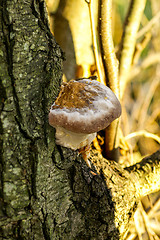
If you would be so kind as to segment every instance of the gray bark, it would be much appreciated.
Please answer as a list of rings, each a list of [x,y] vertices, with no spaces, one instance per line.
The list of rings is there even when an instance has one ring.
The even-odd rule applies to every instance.
[[[58,93],[62,75],[62,64],[63,54],[50,33],[47,23],[47,18],[44,5],[44,1],[26,0],[20,3],[16,0],[1,0],[0,17],[0,62],[0,144],[0,230],[0,239],[16,239],[37,240],[50,239],[55,240],[82,239],[111,239],[115,240],[122,239],[128,227],[128,223],[136,208],[137,202],[143,188],[143,182],[138,179],[157,179],[160,169],[159,165],[160,153],[158,152],[138,165],[124,170],[116,163],[108,161],[92,151],[91,157],[92,167],[98,173],[94,176],[81,157],[76,152],[56,145],[54,139],[54,129],[48,125],[48,111]],[[154,176],[150,176],[154,168]],[[160,188],[157,184],[156,189]]]

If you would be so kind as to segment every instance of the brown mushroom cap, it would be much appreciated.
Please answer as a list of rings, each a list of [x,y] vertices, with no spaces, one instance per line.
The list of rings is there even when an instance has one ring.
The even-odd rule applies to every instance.
[[[65,83],[61,86],[61,90],[55,102],[51,107],[49,115],[49,124],[54,127],[62,127],[70,131],[78,133],[88,133],[86,134],[97,132],[107,127],[110,123],[121,115],[121,106],[119,101],[115,95],[111,90],[111,89],[95,80],[82,79],[84,80],[74,81],[75,80]]]

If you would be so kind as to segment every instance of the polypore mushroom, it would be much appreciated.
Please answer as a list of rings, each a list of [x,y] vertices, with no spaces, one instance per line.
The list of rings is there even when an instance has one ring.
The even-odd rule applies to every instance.
[[[95,80],[84,79],[77,81],[73,80],[67,83],[62,83],[61,90],[55,102],[51,107],[49,115],[49,124],[56,129],[56,142],[57,144],[74,150],[82,148],[89,145],[93,141],[96,136],[97,132],[107,127],[110,123],[121,115],[121,106],[119,101],[111,89]]]

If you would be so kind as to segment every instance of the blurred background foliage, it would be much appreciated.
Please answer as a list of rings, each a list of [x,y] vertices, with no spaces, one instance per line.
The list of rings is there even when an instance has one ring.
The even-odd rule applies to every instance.
[[[120,149],[121,156],[120,161],[123,167],[128,166],[140,161],[142,157],[152,153],[159,149],[160,139],[160,0],[147,0],[137,36],[135,50],[131,68],[129,74],[123,97],[121,100],[123,110],[121,120]],[[72,79],[83,77],[88,77],[92,75],[97,75],[97,69],[94,56],[92,40],[92,34],[91,27],[88,4],[85,0],[46,0],[51,31],[60,45],[65,54],[66,59],[63,69],[64,70],[63,81],[68,81]],[[157,240],[160,239],[160,193],[155,193],[143,198],[140,203],[130,227],[128,233],[126,233],[126,239],[145,239],[143,240],[153,239]],[[112,30],[116,53],[118,54],[119,46],[122,36],[124,27],[126,23],[125,20],[130,2],[129,0],[113,0],[112,19]],[[101,151],[103,150],[104,135],[101,132],[94,143],[94,147]],[[92,0],[93,4],[92,10],[94,18],[95,28],[97,31],[98,0]]]

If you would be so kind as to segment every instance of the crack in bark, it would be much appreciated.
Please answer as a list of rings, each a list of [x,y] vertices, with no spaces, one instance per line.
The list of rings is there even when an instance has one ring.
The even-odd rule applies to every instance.
[[[40,139],[40,137],[33,137],[28,134],[27,131],[26,131],[22,128],[22,124],[20,123],[18,118],[15,116],[15,120],[19,128],[20,133],[22,134],[24,138],[29,139],[34,145],[35,141],[36,141]]]
[[[4,166],[3,151],[3,141],[2,137],[3,133],[3,128],[1,118],[0,119],[0,182],[1,180],[0,189],[0,197],[1,209],[4,215],[6,215],[5,204],[2,200],[3,198],[4,200],[4,196],[3,192],[4,194],[3,188],[4,184],[3,179],[3,172]],[[1,78],[0,81],[0,96],[2,96],[2,100],[6,98],[6,95],[5,90],[3,93],[3,88],[1,84]],[[0,116],[2,111],[3,110],[3,106],[4,106],[3,100],[2,101],[2,103],[0,111]]]
[[[45,109],[47,109],[48,102],[46,96],[45,92],[45,88],[47,88],[47,84],[43,87],[42,94],[42,108],[44,112],[43,117],[43,123],[44,121],[43,127],[42,125],[44,136],[43,134],[44,138],[44,142],[47,148],[48,148],[47,132],[48,122],[48,112],[45,111]]]
[[[48,27],[48,25],[46,21],[46,14],[44,10],[45,9],[44,6],[44,1],[42,1],[32,0],[31,8],[32,10],[33,15],[37,18],[38,18],[38,22],[41,29],[46,31],[47,28],[47,33],[51,36],[52,36],[50,31]]]
[[[30,145],[30,156],[29,156],[31,167],[31,172],[32,170],[31,177],[31,185],[32,195],[35,197],[33,198],[37,198],[36,182],[37,167],[38,161],[36,152],[37,153],[38,151],[35,143],[33,144],[32,142]]]
[[[2,111],[3,111],[4,105],[5,100],[7,99],[5,87],[3,86],[1,76],[0,79],[0,97],[1,95],[0,102],[0,116]],[[1,127],[0,130],[1,132]]]
[[[49,214],[45,214],[43,208],[41,210],[43,217],[43,221],[40,222],[42,222],[42,226],[43,234],[45,240],[51,240],[49,233],[49,230],[47,224],[47,215]]]
[[[31,173],[30,177],[25,174],[24,173],[27,184],[28,187],[27,187],[29,195],[30,200],[32,197],[36,198],[36,176],[38,160],[37,159],[37,154],[36,154],[38,151],[36,145],[36,141],[41,137],[33,138],[27,134],[27,132],[22,129],[20,124],[17,118],[15,116],[15,119],[19,128],[20,133],[22,134],[24,138],[30,140],[29,154],[29,158],[31,169]],[[25,172],[25,169],[23,165],[18,161],[21,167]],[[28,180],[30,182],[31,180],[31,189],[30,191]]]
[[[57,56],[62,58],[62,60],[65,60],[64,52],[62,50],[56,43],[56,42],[55,38],[53,41],[53,37],[51,32],[49,28],[49,25],[47,19],[48,19],[47,12],[45,12],[44,1],[41,2],[36,0],[32,0],[31,8],[32,10],[33,15],[38,19],[38,23],[41,30],[45,31],[48,42],[48,47],[50,50],[48,53],[48,57],[50,60],[51,61],[46,64],[46,69],[53,69],[53,66],[55,66],[54,62],[52,58]],[[56,51],[53,51],[53,47],[54,49]],[[49,66],[50,64],[50,68]]]
[[[13,94],[14,103],[16,110],[16,112],[20,122],[22,121],[22,116],[20,110],[19,104],[19,100],[16,92],[15,85],[15,80],[13,72],[13,48],[15,43],[14,42],[14,38],[12,39],[11,40],[10,33],[13,32],[13,23],[10,23],[9,18],[9,16],[7,10],[7,2],[4,0],[2,2],[2,21],[3,19],[2,29],[4,38],[4,42],[6,49],[7,60],[8,68],[8,73],[9,77],[10,77]]]

